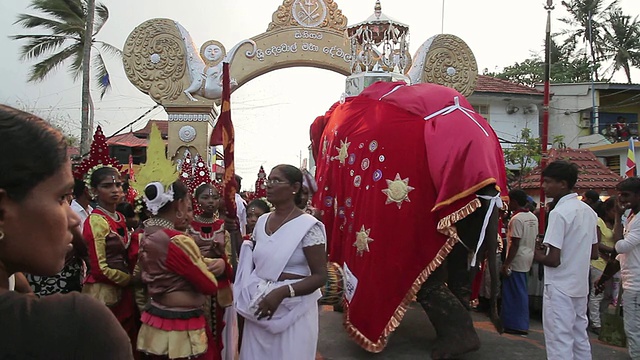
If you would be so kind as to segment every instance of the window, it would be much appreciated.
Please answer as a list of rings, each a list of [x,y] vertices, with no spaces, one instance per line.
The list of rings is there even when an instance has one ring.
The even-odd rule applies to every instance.
[[[615,173],[620,174],[620,155],[615,155],[617,156],[611,156],[605,157],[605,164],[611,171]]]
[[[489,111],[490,109],[489,105],[484,105],[472,104],[473,107],[475,111],[487,120],[487,122],[490,122],[490,115]]]

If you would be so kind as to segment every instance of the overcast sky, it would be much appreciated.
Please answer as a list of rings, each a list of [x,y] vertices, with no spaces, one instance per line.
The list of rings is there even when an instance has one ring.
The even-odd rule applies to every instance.
[[[299,164],[307,155],[309,125],[317,115],[324,113],[344,92],[344,77],[330,71],[311,68],[290,68],[269,73],[256,78],[232,94],[232,116],[236,130],[236,170],[244,179],[244,189],[252,189],[260,164],[267,170],[279,163]],[[241,40],[263,33],[282,0],[209,0],[205,1],[143,0],[102,0],[110,11],[110,19],[96,38],[122,48],[127,37],[136,26],[150,18],[170,18],[179,22],[188,30],[198,46],[208,40],[220,40],[228,50]],[[474,52],[480,72],[485,68],[494,71],[542,52],[546,15],[542,0],[445,0],[444,31],[461,37]],[[80,115],[80,83],[73,83],[65,68],[38,84],[27,83],[28,68],[34,62],[21,62],[18,54],[21,43],[9,39],[7,35],[24,33],[23,29],[13,24],[18,13],[31,12],[28,0],[1,0],[0,8],[0,102],[33,110],[41,115],[69,120],[68,128],[79,133]],[[118,59],[107,59],[113,90],[101,101],[96,97],[96,123],[102,125],[107,136],[135,119],[154,105],[153,101],[130,84]],[[411,39],[410,48],[412,55],[425,40],[441,32],[442,0],[381,0],[384,13],[410,26]],[[360,22],[373,13],[374,0],[336,0],[350,24]],[[559,1],[555,1],[556,8],[552,13],[552,31],[559,31],[564,25],[556,20],[567,15]],[[640,15],[640,0],[619,0],[620,5],[627,14]],[[133,126],[134,130],[143,127],[147,119],[167,119],[163,109],[156,109],[146,118]],[[640,70],[634,69],[631,78],[640,83]],[[621,72],[613,80],[625,82]]]

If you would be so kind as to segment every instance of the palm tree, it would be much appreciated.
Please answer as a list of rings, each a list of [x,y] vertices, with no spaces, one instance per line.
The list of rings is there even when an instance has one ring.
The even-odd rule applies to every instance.
[[[617,8],[610,13],[603,29],[603,48],[605,56],[613,62],[610,67],[612,74],[622,69],[624,70],[628,83],[632,83],[630,72],[631,66],[640,66],[640,21],[637,15],[633,20],[631,16],[623,14],[621,9]]]
[[[82,116],[81,149],[83,154],[88,152],[93,126],[93,104],[89,88],[90,82],[90,68],[95,71],[95,79],[102,99],[111,86],[109,75],[103,59],[103,54],[121,56],[121,50],[105,42],[96,40],[95,37],[102,28],[108,19],[109,13],[107,7],[101,3],[96,5],[94,0],[32,0],[30,7],[43,15],[19,14],[16,23],[27,29],[33,29],[44,30],[45,34],[30,34],[9,36],[15,40],[29,40],[21,49],[21,60],[40,59],[31,68],[28,81],[33,82],[40,82],[64,63],[68,63],[68,69],[75,82],[81,77],[83,81],[82,100]],[[92,48],[97,50],[92,60],[91,53]]]
[[[558,19],[573,28],[561,31],[560,34],[568,37],[565,40],[565,44],[575,44],[581,41],[590,45],[590,54],[593,66],[594,66],[595,80],[599,82],[599,75],[596,68],[600,61],[603,54],[603,42],[602,29],[606,14],[610,12],[613,8],[617,6],[617,0],[613,0],[609,5],[605,6],[605,0],[572,0],[561,2],[570,15],[570,17]]]

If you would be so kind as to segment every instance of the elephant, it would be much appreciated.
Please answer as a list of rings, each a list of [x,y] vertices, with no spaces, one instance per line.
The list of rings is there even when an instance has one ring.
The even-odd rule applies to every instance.
[[[344,326],[351,339],[369,352],[381,352],[411,303],[418,300],[436,330],[437,339],[431,354],[434,359],[453,358],[481,347],[469,311],[471,281],[480,263],[488,256],[492,278],[491,318],[498,332],[502,331],[496,305],[497,285],[496,251],[498,244],[498,211],[505,206],[506,174],[503,154],[496,135],[485,119],[476,113],[464,97],[454,89],[434,84],[407,85],[401,82],[377,82],[357,96],[343,99],[314,121],[310,130],[318,188],[313,200],[321,212],[327,233],[329,261],[338,265],[344,273]]]

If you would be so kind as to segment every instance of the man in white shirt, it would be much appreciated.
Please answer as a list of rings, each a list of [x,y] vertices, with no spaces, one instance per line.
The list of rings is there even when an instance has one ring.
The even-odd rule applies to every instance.
[[[615,250],[619,254],[617,258],[620,262],[623,294],[624,325],[629,353],[632,359],[640,359],[640,220],[636,218],[640,208],[640,179],[636,177],[624,179],[617,186],[619,204],[614,225],[614,232]],[[624,209],[631,209],[630,213],[623,231],[622,216]]]
[[[529,325],[529,311],[527,275],[531,268],[533,260],[535,244],[538,233],[538,219],[527,207],[527,195],[522,189],[514,189],[509,192],[509,208],[512,212],[512,216],[508,224],[507,238],[508,242],[507,256],[502,267],[501,273],[503,277],[502,286],[502,295],[501,318],[506,333],[524,335],[528,333]]]
[[[587,332],[588,320],[586,315],[589,289],[589,280],[590,259],[597,259],[598,254],[597,243],[597,215],[587,204],[579,200],[577,194],[572,191],[578,177],[577,165],[563,161],[553,161],[543,171],[543,188],[548,197],[553,198],[556,204],[554,209],[549,214],[548,223],[542,246],[536,247],[534,259],[544,265],[543,328],[548,359],[579,360],[591,359],[591,350]]]
[[[81,180],[75,179],[73,191],[74,198],[71,203],[71,207],[73,211],[77,213],[80,217],[81,221],[80,228],[81,233],[86,220],[93,210],[93,209],[90,205],[90,198],[85,183]]]
[[[242,177],[236,174],[235,179],[237,183],[237,191],[235,195],[235,198],[237,210],[237,216],[239,223],[240,231],[243,236],[246,235],[246,226],[247,222],[246,209],[246,203],[240,194],[241,188],[241,183]]]

